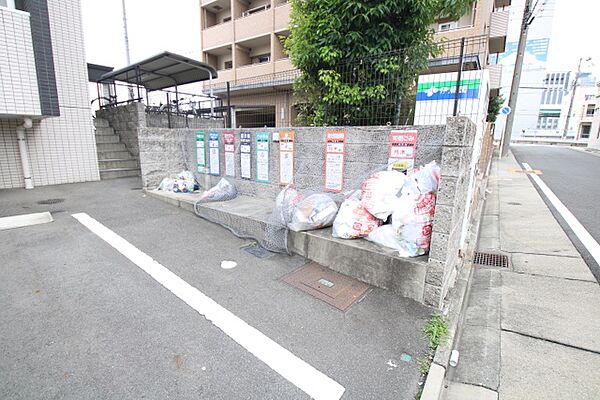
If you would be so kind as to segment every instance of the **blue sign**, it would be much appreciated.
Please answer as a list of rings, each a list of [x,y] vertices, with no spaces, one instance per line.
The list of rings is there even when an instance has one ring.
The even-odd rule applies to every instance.
[[[502,107],[500,111],[502,113],[500,114],[506,115],[510,114],[511,110],[512,109],[508,106],[504,106],[506,107]]]

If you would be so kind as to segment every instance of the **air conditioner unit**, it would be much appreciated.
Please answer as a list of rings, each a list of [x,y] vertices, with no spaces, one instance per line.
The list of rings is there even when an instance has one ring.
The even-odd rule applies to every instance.
[[[439,24],[438,31],[440,32],[444,32],[456,29],[458,28],[458,25],[456,21],[450,21],[452,22],[441,23]]]

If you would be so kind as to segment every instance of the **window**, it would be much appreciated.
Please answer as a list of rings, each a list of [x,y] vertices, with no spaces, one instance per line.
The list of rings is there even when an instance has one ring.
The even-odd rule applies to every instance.
[[[561,104],[563,99],[564,92],[563,90],[559,90],[558,93],[558,99],[557,104]]]
[[[589,124],[583,124],[581,127],[581,138],[583,139],[587,139],[590,137],[591,125]]]
[[[224,69],[232,69],[232,61],[225,61],[224,64]]]
[[[439,24],[438,29],[439,32],[446,32],[452,30],[457,29],[457,25],[458,26],[456,21],[450,21],[452,22],[441,23]]]
[[[593,104],[588,104],[587,107],[585,116],[588,117],[593,117],[594,115],[595,109],[595,105]]]
[[[252,58],[252,62],[253,64],[266,63],[270,61],[270,54],[262,54],[264,55],[259,55]]]

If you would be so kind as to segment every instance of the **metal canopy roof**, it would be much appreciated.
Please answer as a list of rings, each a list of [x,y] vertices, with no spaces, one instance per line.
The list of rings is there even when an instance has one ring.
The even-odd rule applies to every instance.
[[[216,78],[217,74],[216,70],[210,65],[172,53],[166,51],[140,62],[135,63],[121,69],[102,75],[101,81],[121,81],[142,86],[149,91],[159,90],[172,87]]]

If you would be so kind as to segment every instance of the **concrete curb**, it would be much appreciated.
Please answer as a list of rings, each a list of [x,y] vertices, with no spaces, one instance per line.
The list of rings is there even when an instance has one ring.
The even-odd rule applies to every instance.
[[[454,287],[449,294],[443,312],[448,321],[448,337],[446,343],[439,346],[436,351],[419,400],[440,400],[444,392],[446,377],[449,372],[449,363],[452,350],[456,348],[460,339],[462,323],[464,317],[471,286],[473,270],[472,260],[477,244],[485,201],[482,197],[471,223],[467,248],[459,268],[460,272]],[[485,193],[487,187],[488,177],[485,177],[479,184],[482,189],[481,193]]]

